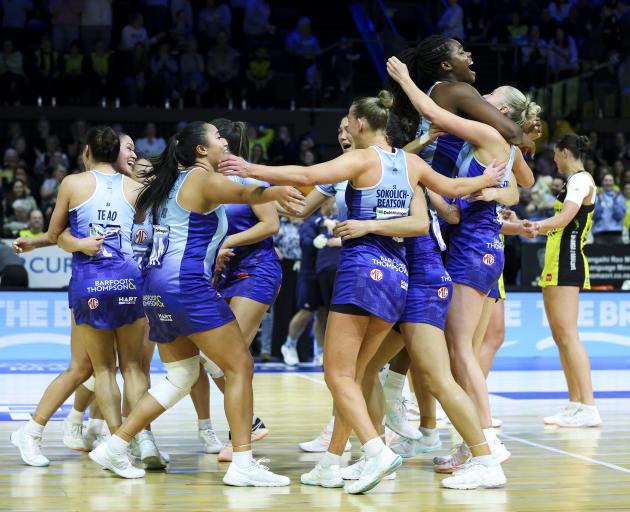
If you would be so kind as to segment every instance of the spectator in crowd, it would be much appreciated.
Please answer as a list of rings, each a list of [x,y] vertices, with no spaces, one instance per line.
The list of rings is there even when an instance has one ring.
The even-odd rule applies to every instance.
[[[538,23],[540,27],[540,31],[541,35],[544,40],[549,41],[554,37],[558,24],[551,14],[548,8],[544,8],[541,13]]]
[[[466,24],[465,28],[468,40],[475,41],[485,38],[489,23],[488,20],[488,3],[484,0],[471,0],[464,5],[464,17]]]
[[[617,77],[618,87],[621,95],[630,95],[630,51],[625,53],[625,54],[617,70]]]
[[[624,163],[624,166],[630,167],[630,152],[625,134],[622,132],[616,132],[614,140],[614,144],[611,148],[604,152],[604,157],[605,161],[610,162],[620,160]]]
[[[123,79],[125,98],[128,104],[133,105],[141,105],[144,101],[144,93],[146,89],[148,77],[150,73],[149,59],[147,54],[146,47],[143,43],[137,43],[133,50],[128,64],[125,69]]]
[[[612,174],[605,174],[601,181],[601,189],[597,196],[593,218],[593,225],[592,232],[596,243],[603,244],[622,244],[623,224],[626,213],[626,201],[624,195],[618,190],[614,188],[615,183]]]
[[[189,24],[184,10],[179,10],[176,15],[173,26],[169,32],[169,41],[171,46],[175,52],[180,52],[184,50],[189,39],[192,33],[192,25]]]
[[[27,228],[29,219],[30,209],[30,202],[24,199],[17,199],[12,202],[11,206],[13,213],[5,217],[4,230],[4,236],[10,238],[17,238],[20,231]]]
[[[0,102],[17,103],[21,103],[23,99],[26,82],[23,66],[23,58],[22,53],[15,48],[12,40],[4,40],[2,51],[0,54]]]
[[[198,17],[198,31],[202,50],[205,52],[216,42],[216,35],[221,32],[225,32],[231,36],[232,13],[230,7],[226,1],[206,0],[205,5],[200,11]]]
[[[464,13],[462,8],[459,4],[458,0],[448,0],[448,6],[438,22],[438,27],[443,35],[463,41],[465,36],[464,31]]]
[[[110,65],[111,51],[109,51],[105,42],[101,40],[95,42],[94,48],[89,57],[91,73],[92,91],[95,98],[107,97],[111,93],[109,80],[110,72]]]
[[[527,41],[528,30],[528,26],[521,20],[521,14],[517,11],[513,11],[512,16],[511,23],[507,27],[510,35],[510,39],[511,43],[516,45],[523,46]]]
[[[133,13],[130,19],[130,23],[123,28],[121,35],[120,49],[124,51],[130,51],[135,49],[138,44],[149,45],[151,41],[150,41],[148,33],[144,25],[144,19],[141,13]]]
[[[348,38],[344,37],[340,39],[339,44],[333,54],[331,63],[332,75],[336,78],[337,82],[335,86],[338,93],[340,102],[345,106],[350,103],[350,92],[352,87],[354,66],[354,62],[360,59],[360,54],[353,51],[352,44]]]
[[[243,33],[246,40],[247,49],[253,49],[259,46],[267,46],[270,42],[270,36],[275,33],[276,27],[270,23],[270,17],[271,11],[269,3],[264,0],[247,0],[243,21]]]
[[[623,186],[623,193],[625,198],[626,206],[626,213],[624,219],[624,226],[627,231],[630,232],[630,181],[627,181]]]
[[[266,127],[261,125],[257,126],[252,123],[247,126],[247,133],[249,141],[249,149],[251,153],[255,145],[260,145],[263,154],[263,158],[266,162],[268,159],[268,150],[274,139],[275,135],[275,130],[270,127]]]
[[[112,15],[112,0],[84,0],[84,6],[81,19],[81,38],[84,50],[87,52],[92,52],[99,41],[103,42],[107,49],[111,43],[111,37],[113,16]]]
[[[13,182],[10,190],[5,196],[4,201],[5,217],[8,218],[14,215],[14,205],[17,200],[21,200],[20,205],[24,207],[29,212],[37,208],[37,204],[34,198],[30,195],[30,191],[27,186],[25,181],[16,178]]]
[[[172,19],[175,24],[180,20],[184,20],[183,21],[185,28],[188,33],[192,33],[193,29],[193,8],[190,0],[171,0],[171,7],[170,5]]]
[[[182,55],[180,61],[180,67],[182,82],[182,93],[188,104],[191,104],[198,107],[201,106],[201,96],[208,89],[205,73],[205,64],[202,55],[197,51],[198,47],[196,39],[192,38],[187,42],[186,50]]]
[[[62,91],[67,104],[75,104],[82,103],[81,99],[90,91],[85,87],[84,78],[84,55],[81,50],[77,39],[70,44],[69,51],[64,54],[63,59],[63,72],[61,77]]]
[[[73,165],[77,166],[78,161],[82,159],[82,152],[88,142],[86,140],[87,128],[85,121],[81,120],[77,120],[70,125],[70,139],[66,145],[68,161],[72,163],[67,166],[69,168]]]
[[[240,66],[239,59],[241,54],[229,44],[229,37],[227,32],[220,32],[217,36],[217,43],[208,53],[207,67],[210,89],[209,99],[216,105],[218,103],[223,104],[227,101],[234,99],[238,93],[239,86],[238,81]]]
[[[47,144],[51,131],[50,122],[46,118],[42,118],[37,121],[37,135],[35,141],[35,150],[39,152],[46,151]]]
[[[44,181],[40,189],[40,195],[41,199],[40,204],[41,208],[44,213],[45,218],[49,220],[55,205],[58,191],[61,181],[65,178],[68,173],[68,169],[58,164],[49,174],[49,176]]]
[[[1,241],[0,242],[0,288],[11,287],[28,287],[28,275],[24,267],[24,261],[18,256],[14,254],[10,246]]]
[[[13,182],[14,178],[15,171],[18,165],[18,155],[16,150],[12,148],[5,149],[3,160],[3,167],[0,171],[0,188],[5,189],[9,189],[12,182]]]
[[[55,135],[51,135],[47,137],[45,145],[45,150],[37,155],[34,168],[35,172],[41,175],[47,171],[53,169],[56,164],[69,168],[69,160],[66,154],[62,152],[59,137]]]
[[[257,143],[258,144],[254,144],[250,152],[249,159],[250,162],[256,164],[264,165],[268,163],[268,159],[263,151],[262,145]]]
[[[69,47],[72,42],[80,38],[80,28],[84,4],[84,0],[50,0],[50,7],[52,26],[52,35],[53,47],[60,52],[65,52]]]
[[[136,151],[146,157],[151,157],[159,155],[166,147],[166,142],[164,138],[158,136],[156,127],[154,123],[146,123],[144,131],[144,137],[140,138],[136,140]]]
[[[177,78],[179,66],[167,43],[161,43],[157,53],[151,58],[150,65],[151,72],[150,89],[150,93],[154,104],[162,105],[168,98],[169,102],[179,96],[177,89]]]
[[[544,81],[545,77],[541,75],[541,69],[546,69],[547,65],[547,43],[541,38],[539,25],[531,25],[528,30],[527,42],[522,49],[522,70],[523,78],[530,85],[541,85]]]
[[[292,138],[290,128],[286,125],[282,125],[278,127],[274,140],[269,149],[270,160],[273,165],[288,165],[297,163],[299,154],[297,145]]]
[[[33,209],[30,213],[27,228],[20,231],[18,236],[22,237],[35,238],[42,234],[44,227],[44,217],[42,212],[37,209]]]
[[[298,20],[296,28],[288,35],[285,41],[285,50],[294,59],[294,67],[297,71],[298,77],[302,84],[308,85],[312,88],[318,88],[319,84],[318,80],[319,76],[316,58],[321,52],[321,48],[317,38],[312,32],[311,20],[307,17],[303,17]]]
[[[556,29],[555,37],[549,42],[548,59],[548,65],[554,79],[558,79],[565,78],[579,71],[578,56],[578,50],[574,38],[566,33],[562,26]]]
[[[32,84],[35,84],[37,95],[43,98],[48,105],[52,97],[57,95],[57,82],[60,77],[63,66],[61,54],[53,48],[51,39],[47,36],[43,36],[40,44],[33,54],[33,60],[29,70],[29,78]]]
[[[2,22],[2,31],[5,38],[10,39],[19,45],[22,43],[24,31],[29,10],[33,7],[33,0],[2,0],[0,4],[2,8],[3,15]]]
[[[273,73],[271,60],[267,48],[260,47],[255,50],[251,59],[249,60],[246,72],[246,76],[248,83],[248,97],[252,106],[270,106],[272,102],[273,93],[271,85]]]

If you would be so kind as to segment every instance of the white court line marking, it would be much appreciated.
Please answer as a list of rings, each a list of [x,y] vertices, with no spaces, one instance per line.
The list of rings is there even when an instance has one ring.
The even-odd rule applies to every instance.
[[[552,452],[568,456],[587,462],[599,465],[618,471],[628,474],[630,474],[630,470],[617,465],[594,459],[585,456],[544,445],[521,438],[501,433],[500,437],[518,442],[542,449]]]
[[[326,384],[325,381],[300,373],[293,373],[293,375],[297,376],[297,377],[324,385]]]

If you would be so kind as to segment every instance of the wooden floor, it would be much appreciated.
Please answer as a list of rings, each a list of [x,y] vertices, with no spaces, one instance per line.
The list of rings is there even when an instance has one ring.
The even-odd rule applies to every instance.
[[[365,496],[349,496],[341,490],[302,486],[298,475],[314,466],[320,455],[301,453],[296,444],[316,436],[329,415],[330,399],[321,375],[316,373],[257,374],[255,381],[256,411],[270,428],[270,436],[255,446],[255,456],[269,458],[272,469],[292,477],[291,487],[273,489],[231,488],[222,485],[221,478],[228,465],[217,463],[215,455],[202,454],[196,436],[196,420],[190,399],[184,400],[155,423],[154,430],[161,448],[172,456],[167,472],[154,472],[139,480],[122,480],[98,468],[86,455],[66,449],[61,442],[61,422],[51,422],[45,433],[44,452],[51,460],[50,468],[34,468],[23,465],[16,450],[8,442],[9,433],[21,424],[15,420],[0,423],[0,510],[21,511],[191,511],[254,510],[299,511],[305,510],[418,511],[561,511],[630,510],[630,399],[608,399],[598,402],[606,424],[601,428],[584,430],[544,429],[540,417],[555,411],[563,402],[556,400],[515,400],[492,396],[493,413],[504,420],[503,439],[514,456],[505,466],[508,483],[503,489],[471,491],[442,490],[439,484],[443,477],[433,473],[430,461],[433,454],[419,456],[404,463],[396,480],[382,483]],[[35,403],[52,375],[0,375],[0,403]],[[502,371],[490,384],[491,389],[508,386],[519,389],[514,380],[545,382],[529,372],[511,377]],[[218,393],[213,393],[212,404],[215,424],[224,440],[226,427]],[[628,385],[630,372],[613,372],[611,378]],[[446,453],[451,441],[449,430],[442,430],[442,437]],[[559,375],[546,376],[555,388],[559,386]],[[353,456],[357,455],[358,443],[353,439]]]

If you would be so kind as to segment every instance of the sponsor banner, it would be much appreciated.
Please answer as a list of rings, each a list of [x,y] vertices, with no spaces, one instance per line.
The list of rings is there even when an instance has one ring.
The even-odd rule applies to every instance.
[[[62,292],[0,292],[0,365],[7,364],[14,366],[35,361],[69,361],[69,351],[71,318],[66,294]],[[591,357],[615,359],[626,364],[630,355],[630,293],[616,292],[585,292],[580,295],[579,327],[580,337]],[[558,354],[545,316],[542,294],[537,292],[509,292],[505,305],[506,334],[504,343],[497,356],[497,363],[525,358],[557,358]],[[145,296],[145,306],[162,307],[161,296]],[[173,321],[169,313],[160,312],[160,321],[165,322]],[[445,289],[439,292],[445,297],[449,290]]]
[[[56,246],[52,246],[22,254],[21,257],[24,260],[29,279],[29,288],[63,288],[68,286],[71,275],[71,266],[72,258],[70,253],[65,252]],[[4,240],[10,246],[14,240]]]
[[[614,245],[588,244],[583,248],[589,264],[591,286],[601,286],[610,285],[619,288],[623,282],[630,279],[630,246],[626,244]],[[523,243],[521,255],[521,286],[526,287],[536,287],[544,265],[545,245],[537,243]]]

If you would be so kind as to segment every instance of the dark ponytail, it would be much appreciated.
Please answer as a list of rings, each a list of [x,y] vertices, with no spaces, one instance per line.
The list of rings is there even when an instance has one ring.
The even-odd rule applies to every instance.
[[[116,162],[120,149],[120,140],[117,132],[108,126],[96,126],[87,131],[86,137],[86,141],[90,151],[91,159],[96,162],[100,162],[112,164]]]
[[[586,136],[582,136],[570,133],[561,136],[556,143],[556,147],[561,150],[564,149],[568,149],[575,159],[583,159],[590,146],[590,139]]]
[[[248,160],[249,154],[249,140],[247,134],[247,124],[244,122],[234,121],[224,118],[216,118],[209,123],[216,127],[222,138],[226,139],[230,152],[235,155]]]
[[[190,167],[197,161],[197,154],[196,149],[198,145],[207,146],[207,122],[197,121],[187,125],[179,132],[171,137],[164,151],[157,157],[150,159],[153,169],[146,174],[147,180],[145,185],[136,202],[136,208],[141,214],[151,209],[156,212],[165,201],[178,178],[181,165],[184,169]]]
[[[439,80],[442,74],[441,62],[450,60],[452,49],[451,45],[452,39],[441,35],[433,35],[424,39],[416,46],[402,51],[398,56],[399,60],[407,65],[410,77],[419,88],[425,91],[435,82]],[[398,83],[390,78],[386,87],[392,92],[394,99],[392,110],[393,120],[391,125],[393,132],[388,134],[392,138],[402,137],[403,145],[415,139],[419,122],[420,115]]]

